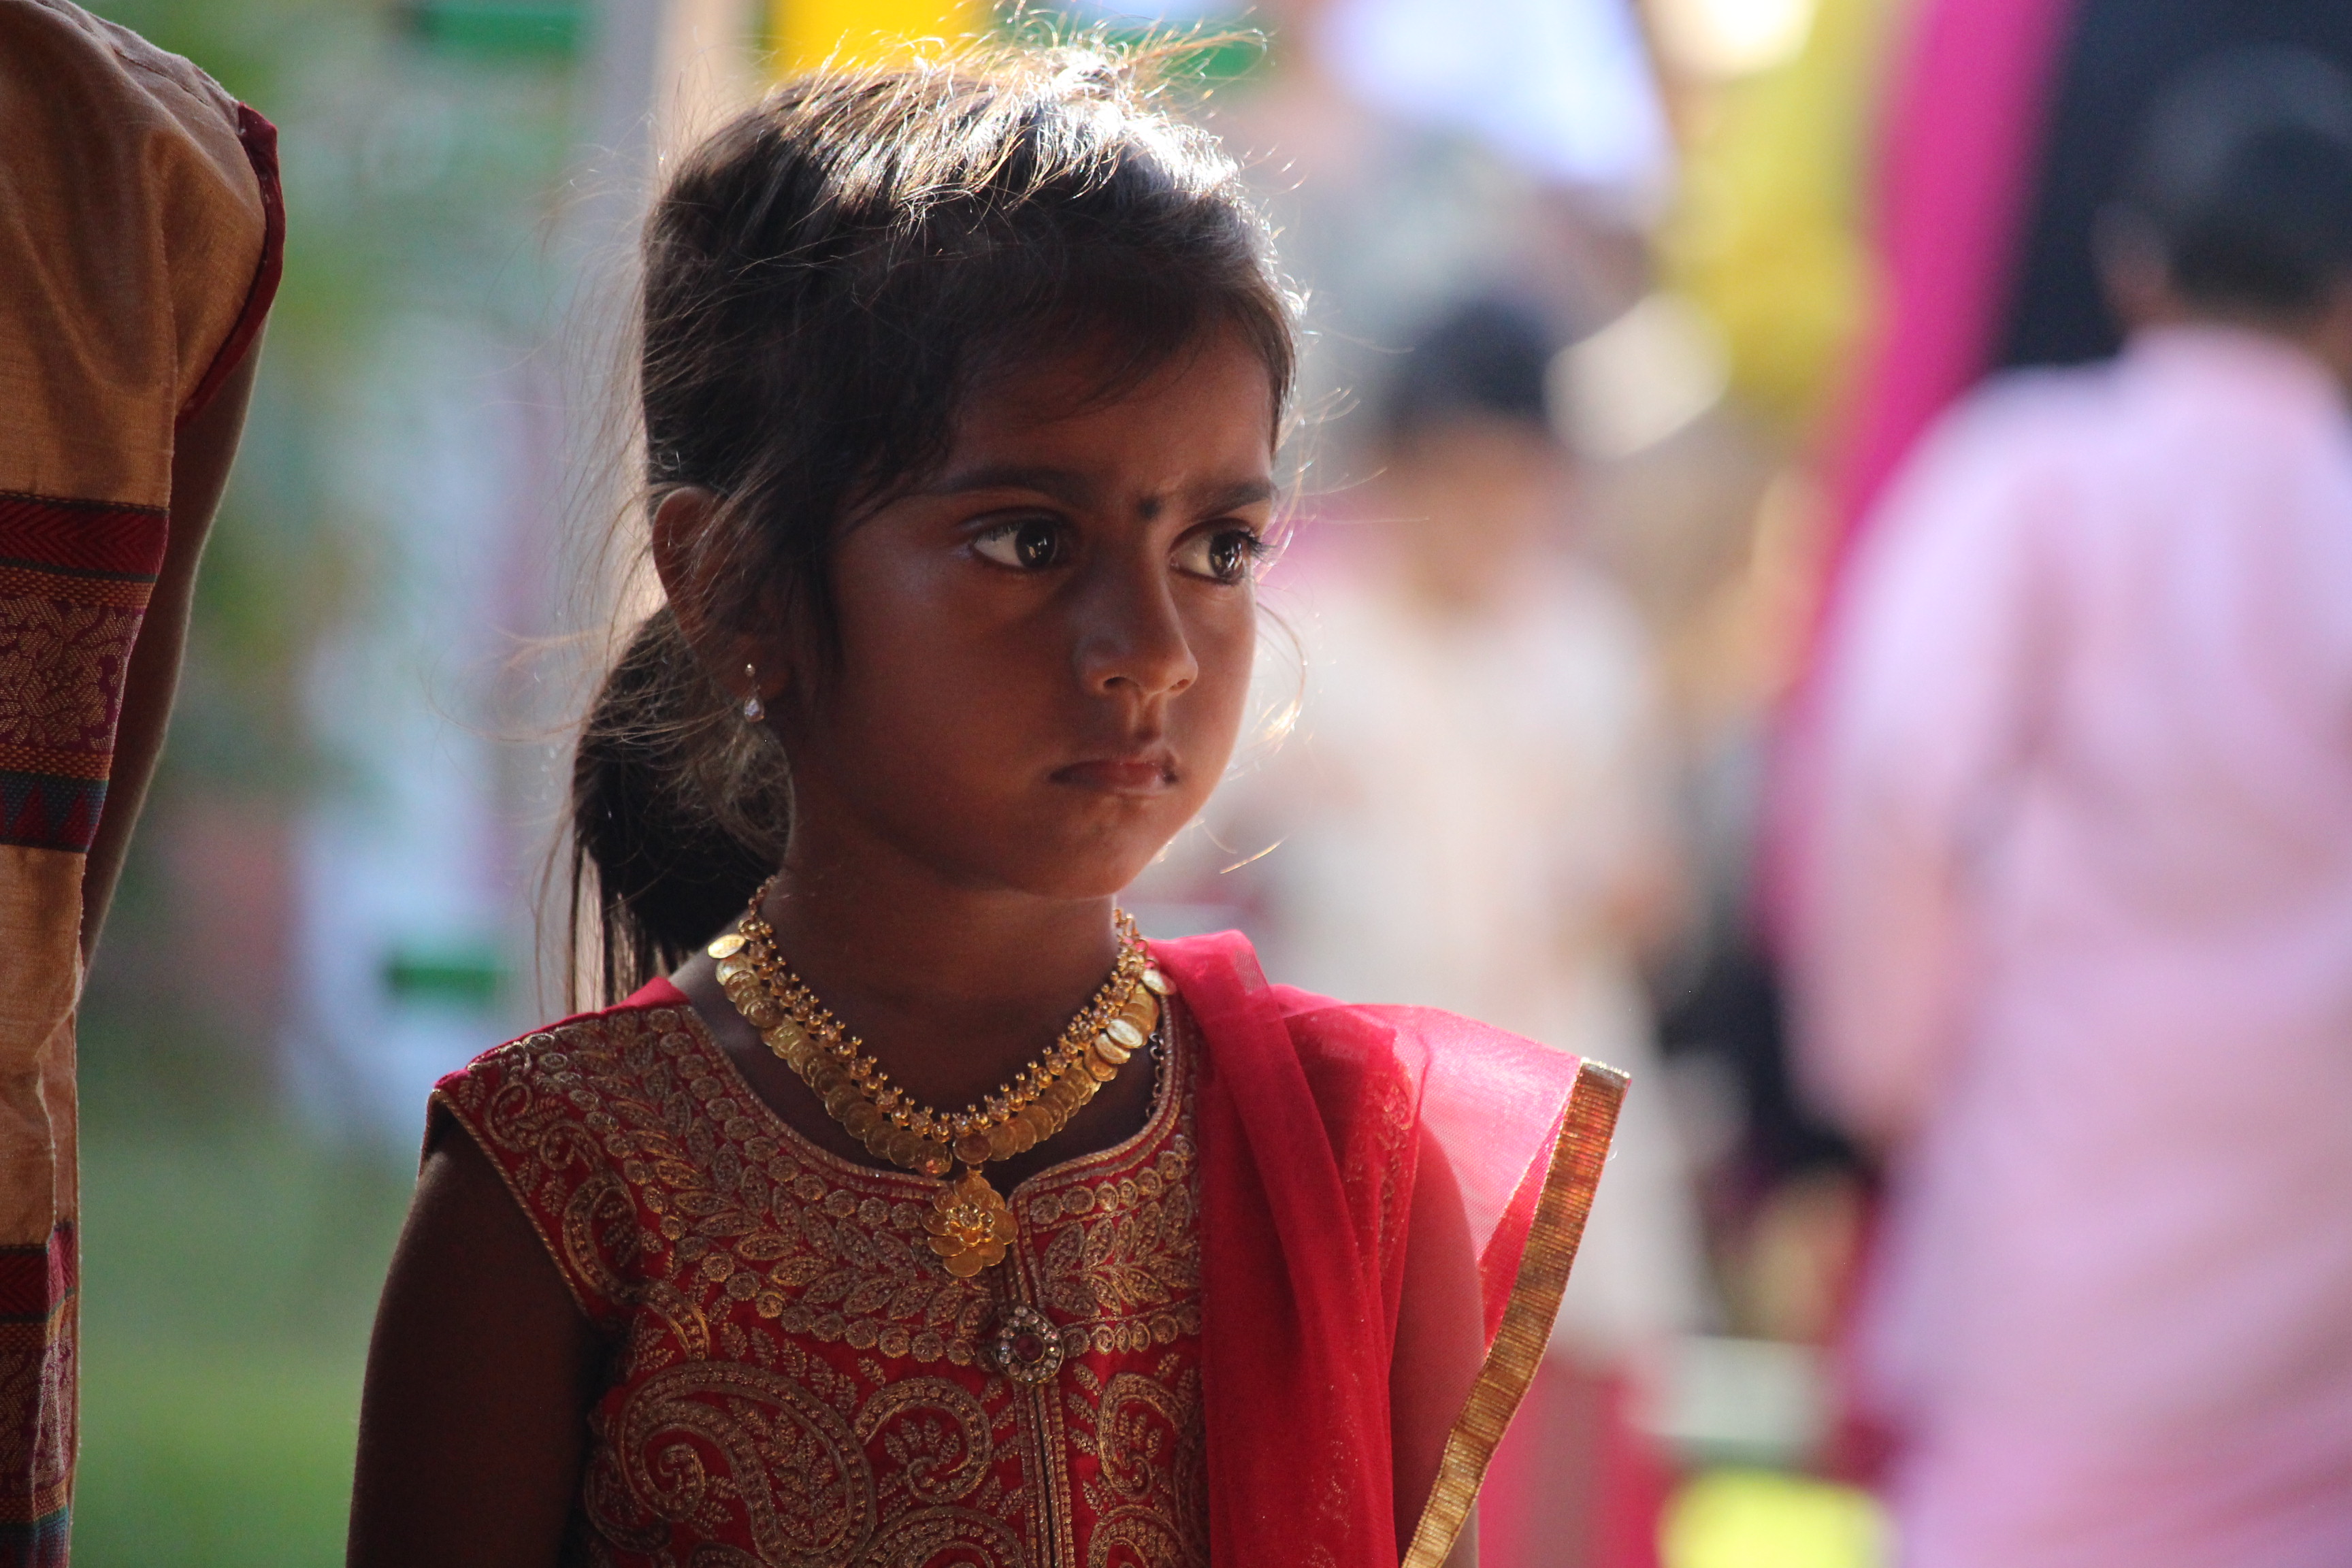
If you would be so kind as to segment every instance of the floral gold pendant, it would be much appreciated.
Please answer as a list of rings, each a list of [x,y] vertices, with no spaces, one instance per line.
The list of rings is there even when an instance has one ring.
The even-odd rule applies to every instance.
[[[924,1222],[931,1247],[952,1276],[968,1279],[1002,1262],[1017,1231],[1010,1207],[977,1168],[967,1167],[961,1176],[943,1185]]]

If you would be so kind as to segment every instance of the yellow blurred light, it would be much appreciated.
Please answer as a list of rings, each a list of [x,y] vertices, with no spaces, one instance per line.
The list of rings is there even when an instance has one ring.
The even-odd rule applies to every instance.
[[[1660,238],[1664,278],[1714,319],[1731,348],[1734,391],[1746,408],[1767,415],[1791,438],[1805,440],[1839,397],[1874,307],[1878,281],[1864,234],[1865,163],[1877,96],[1885,76],[1888,40],[1910,0],[1819,0],[1804,48],[1789,66],[1739,81],[1723,91],[1686,153],[1676,212]]]
[[[775,44],[775,67],[780,73],[809,68],[833,59],[848,64],[883,63],[899,56],[923,39],[967,37],[986,28],[990,8],[980,0],[770,0],[771,33]]]
[[[1855,1488],[1770,1471],[1720,1469],[1699,1475],[1676,1492],[1660,1526],[1662,1568],[1883,1568],[1892,1562],[1891,1535],[1883,1510],[1870,1495]]]
[[[1750,74],[1789,62],[1802,50],[1813,19],[1817,0],[1654,0],[1658,26],[1666,52],[1675,62],[1691,74],[1712,79],[1728,79]]]

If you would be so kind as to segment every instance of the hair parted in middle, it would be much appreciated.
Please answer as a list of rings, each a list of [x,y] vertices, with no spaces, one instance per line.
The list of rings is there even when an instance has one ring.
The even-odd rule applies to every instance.
[[[784,84],[686,156],[647,218],[639,391],[648,454],[646,516],[676,488],[702,486],[719,500],[689,545],[712,601],[691,608],[705,625],[789,626],[815,678],[838,653],[829,564],[835,543],[863,517],[938,469],[963,408],[1009,374],[1079,353],[1099,371],[1097,396],[1112,400],[1217,331],[1234,333],[1265,366],[1281,431],[1294,382],[1296,302],[1276,273],[1266,228],[1215,142],[1160,107],[1164,72],[1189,45],[1131,49],[1087,44],[978,48],[888,68],[826,70]],[[577,984],[583,939],[594,942],[603,1002],[611,1003],[676,964],[732,917],[782,857],[791,806],[789,761],[769,729],[741,722],[734,700],[698,662],[667,605],[642,623],[604,679],[581,734],[572,772],[570,921]]]

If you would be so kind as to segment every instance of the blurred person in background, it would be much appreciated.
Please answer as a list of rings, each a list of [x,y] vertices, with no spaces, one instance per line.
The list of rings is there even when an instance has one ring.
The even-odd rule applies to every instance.
[[[2330,0],[1832,0],[1889,8],[1883,107],[1869,187],[1875,303],[1828,455],[1832,592],[1870,523],[1880,490],[1935,417],[1990,371],[2105,360],[2122,342],[2091,236],[2133,153],[2133,138],[2161,91],[2195,60],[2236,47],[2292,46],[2352,68],[2352,8]],[[1770,277],[1769,244],[1726,258],[1744,278]],[[1782,793],[1802,795],[1801,778]]]
[[[2107,289],[2131,336],[2116,363],[1999,380],[1943,419],[1888,489],[1830,634],[1820,771],[1791,935],[1804,1068],[1844,1123],[1891,1153],[1895,1187],[1861,1325],[1863,1393],[1903,1443],[1893,1482],[1910,1564],[2314,1568],[2352,1560],[2352,1148],[2343,1111],[2352,1090],[2352,79],[2312,54],[2271,47],[2210,58],[2160,100],[2101,232]]]
[[[1507,290],[1538,306],[1556,326],[1589,327],[1628,307],[1639,294],[1644,263],[1640,232],[1668,181],[1671,148],[1637,20],[1628,0],[1494,0],[1468,13],[1437,0],[1274,0],[1246,16],[1270,37],[1265,61],[1210,101],[1211,123],[1239,153],[1281,237],[1285,265],[1306,296],[1300,408],[1312,426],[1308,490],[1330,492],[1364,481],[1376,465],[1371,420],[1348,416],[1378,393],[1412,333],[1454,301],[1475,292]]]
[[[163,736],[181,663],[197,561],[241,434],[261,324],[275,293],[282,231],[272,127],[189,63],[60,0],[0,0],[0,1563],[65,1563],[77,1436],[75,1015],[83,979]]]
[[[1570,537],[1574,471],[1546,413],[1546,370],[1554,342],[1538,314],[1517,303],[1487,298],[1456,307],[1412,342],[1376,406],[1378,477],[1353,498],[1355,521],[1319,519],[1290,564],[1307,666],[1297,730],[1220,795],[1213,837],[1239,854],[1276,847],[1213,884],[1216,897],[1251,909],[1272,964],[1315,991],[1482,1010],[1528,1038],[1643,1073],[1654,1058],[1641,962],[1673,929],[1682,902],[1666,757],[1650,650],[1636,614],[1613,584],[1579,556]],[[1697,1225],[1666,1103],[1654,1094],[1629,1099],[1617,1152],[1585,1237],[1587,1262],[1565,1299],[1549,1364],[1499,1457],[1482,1506],[1482,1560],[1489,1565],[1644,1563],[1667,1476],[1633,1419],[1653,1357],[1704,1317]]]
[[[1740,389],[1761,406],[1829,415],[1802,460],[1791,689],[1775,694],[1750,858],[1759,963],[1709,971],[1696,994],[1667,1014],[1668,1045],[1735,1034],[1741,1012],[1769,1025],[1778,1006],[1780,952],[1815,828],[1821,694],[1836,682],[1837,643],[1816,634],[1832,624],[1881,510],[1875,502],[1926,427],[1989,373],[2107,360],[2122,344],[2092,237],[2156,99],[2192,61],[2230,47],[2284,44],[2352,65],[2352,6],[2324,0],[1822,0],[1809,54],[1828,44],[1828,79],[1786,82],[1713,120],[1690,167],[1682,221],[1664,245],[1672,264],[1732,331]],[[1784,1099],[1776,1028],[1754,1030],[1738,1059],[1768,1105]],[[1881,1456],[1883,1435],[1858,1420],[1841,1433],[1832,1464],[1866,1476]],[[1777,1140],[1806,1159],[1822,1147],[1793,1100],[1795,1144]],[[1841,1262],[1807,1295],[1832,1304],[1848,1295]],[[1759,1278],[1778,1274],[1765,1247]]]

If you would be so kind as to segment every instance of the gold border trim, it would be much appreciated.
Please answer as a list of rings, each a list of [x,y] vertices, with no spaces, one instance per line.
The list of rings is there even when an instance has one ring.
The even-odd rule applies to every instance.
[[[1580,1063],[1502,1321],[1465,1405],[1447,1438],[1435,1481],[1401,1568],[1442,1568],[1466,1522],[1497,1446],[1540,1363],[1583,1231],[1629,1080],[1620,1069],[1590,1060]]]

